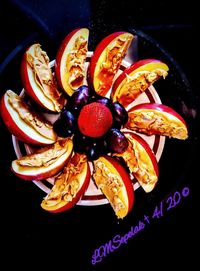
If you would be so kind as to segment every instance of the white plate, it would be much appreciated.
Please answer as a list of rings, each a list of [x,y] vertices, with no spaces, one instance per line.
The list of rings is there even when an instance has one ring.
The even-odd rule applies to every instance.
[[[93,206],[105,204],[108,204],[108,201],[99,189],[95,185],[91,178],[89,186],[85,193],[76,205]],[[156,135],[148,136],[141,134],[139,134],[149,145],[153,151],[158,161],[160,160],[164,147],[165,141],[165,137]],[[132,106],[138,104],[147,102],[150,103],[161,103],[160,97],[153,86],[151,86],[143,93],[132,103],[127,107],[127,109]],[[17,158],[19,158],[25,155],[34,151],[34,148],[28,145],[21,142],[14,136],[12,136],[13,145]],[[33,183],[46,194],[49,193],[54,182],[54,178],[49,178],[46,180],[40,181],[32,180]],[[119,70],[115,77],[115,80],[123,70],[131,65],[130,63],[125,60],[123,60]],[[58,114],[47,114],[44,115],[50,122],[54,122],[58,115]],[[91,57],[93,53],[88,51],[87,55],[86,70],[87,72],[88,65]],[[138,182],[134,179],[133,180],[134,191],[140,187]],[[24,89],[23,89],[19,96],[26,96]],[[53,67],[54,65],[54,61],[51,61],[50,66]],[[92,169],[92,163],[90,162],[91,171]],[[110,90],[107,97],[109,97],[111,90]],[[88,84],[85,81],[84,84]]]

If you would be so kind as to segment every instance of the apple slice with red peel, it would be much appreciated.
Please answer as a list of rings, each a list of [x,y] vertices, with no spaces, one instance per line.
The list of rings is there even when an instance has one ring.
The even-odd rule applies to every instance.
[[[124,132],[124,134],[127,138],[129,142],[129,143],[128,147],[124,153],[120,154],[113,154],[113,156],[115,156],[122,157],[126,163],[131,173],[137,180],[141,186],[145,191],[146,192],[151,192],[154,188],[157,183],[158,179],[159,172],[158,167],[157,160],[153,152],[147,142],[141,137],[132,132]]]
[[[103,193],[106,197],[110,203],[117,217],[122,219],[131,211],[133,206],[134,200],[134,191],[132,182],[130,178],[129,174],[121,164],[121,163],[114,158],[105,155],[94,161],[94,170],[93,177],[97,186]]]
[[[14,135],[20,140],[26,143],[31,144],[38,145],[40,146],[54,143],[56,141],[57,137],[56,133],[54,132],[52,124],[50,123],[35,111],[30,105],[26,104],[24,100],[14,92],[11,90],[7,90],[1,99],[0,108],[2,118],[9,131]]]
[[[168,74],[169,69],[167,65],[161,61],[156,59],[144,59],[138,61],[134,63],[123,71],[114,82],[111,95],[113,102],[117,101],[121,103],[122,105],[126,107],[132,102],[151,85],[161,77],[165,78]]]
[[[181,115],[174,110],[170,107],[162,104],[154,103],[148,104],[150,103],[143,103],[138,105],[134,106],[128,110],[128,121],[125,127],[134,131],[150,135],[156,134],[184,140],[188,138],[188,130],[185,122]]]
[[[37,181],[45,179],[53,176],[59,172],[66,164],[69,160],[72,154],[73,148],[72,138],[67,138],[65,139],[59,140],[55,143],[46,147],[41,148],[36,152],[22,157],[13,161],[11,167],[12,172],[20,178],[27,180],[33,180]]]
[[[32,44],[26,51],[23,56],[21,64],[21,76],[23,85],[25,90],[32,99],[37,103],[44,108],[53,112],[60,112],[65,105],[66,101],[62,92],[58,90],[57,84],[53,73],[50,67],[49,59],[45,51],[42,50],[40,44]]]
[[[88,76],[89,82],[95,90],[99,95],[105,96],[110,89],[113,83],[114,78],[120,67],[122,61],[125,56],[132,41],[134,37],[131,33],[125,32],[116,32],[109,35],[102,40],[97,46],[91,59],[88,72]]]
[[[56,77],[61,88],[70,96],[74,93],[74,91],[84,84],[86,77],[85,65],[86,59],[86,55],[88,51],[88,47],[89,31],[87,28],[78,28],[69,33],[64,39],[61,44],[59,48],[56,56],[55,67]]]
[[[42,200],[41,206],[44,210],[55,213],[62,212],[67,210],[71,208],[78,202],[85,192],[88,187],[90,180],[91,173],[90,172],[90,168],[87,159],[86,155],[82,154],[75,153],[75,154],[64,168],[62,172],[56,177],[54,184],[49,194]]]

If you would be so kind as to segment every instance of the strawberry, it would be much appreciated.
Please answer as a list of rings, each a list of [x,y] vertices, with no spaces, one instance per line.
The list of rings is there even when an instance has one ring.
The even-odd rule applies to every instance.
[[[81,111],[78,118],[78,126],[80,130],[84,135],[95,138],[103,136],[109,129],[112,126],[113,120],[112,114],[110,110],[106,106],[102,104],[97,102],[93,102],[84,106]]]

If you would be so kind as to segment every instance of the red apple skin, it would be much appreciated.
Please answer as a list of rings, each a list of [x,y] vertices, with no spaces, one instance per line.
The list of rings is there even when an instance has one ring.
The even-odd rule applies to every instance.
[[[94,77],[94,73],[96,66],[96,65],[101,54],[104,50],[109,44],[113,40],[117,37],[126,32],[121,31],[120,32],[116,32],[109,35],[102,40],[97,46],[95,50],[91,59],[90,65],[89,68],[89,78],[91,81],[92,84]]]
[[[115,81],[113,85],[112,92],[112,96],[114,95],[115,91],[118,87],[121,82],[125,79],[127,74],[129,74],[138,68],[149,63],[156,62],[161,62],[161,61],[154,59],[142,59],[144,60],[140,60],[134,63],[129,67],[125,69],[125,71],[120,74]]]
[[[76,204],[80,199],[87,189],[89,185],[90,179],[91,174],[90,169],[88,162],[87,163],[87,170],[84,182],[82,186],[79,190],[76,195],[71,202],[69,202],[65,205],[57,209],[51,210],[45,210],[52,213],[58,213],[66,211],[70,209],[76,205]]]
[[[38,96],[41,91],[39,87],[33,87],[31,84],[31,80],[34,80],[34,76],[32,73],[31,77],[33,78],[30,78],[29,69],[29,65],[27,59],[27,52],[32,49],[30,48],[35,45],[30,45],[32,46],[28,47],[22,58],[20,69],[20,74],[23,85],[26,92],[37,104],[48,111],[55,112],[57,113],[61,111],[61,109],[60,107],[60,111],[56,110],[53,105],[52,102],[49,102],[49,99],[45,97],[41,98]],[[63,107],[65,103],[65,99],[64,96],[61,96],[60,99],[60,106],[62,106]]]
[[[106,155],[102,156],[117,170],[122,179],[126,189],[129,204],[128,209],[128,213],[130,212],[133,207],[134,201],[134,191],[132,182],[128,173],[125,169],[115,158]]]
[[[34,144],[37,143],[37,142],[33,140],[20,129],[15,123],[7,109],[5,105],[4,99],[4,95],[1,99],[0,107],[1,111],[1,116],[6,126],[10,133],[17,137],[20,140],[26,143]]]
[[[64,142],[66,145],[61,147],[66,148],[66,152],[59,157],[58,160],[56,160],[54,164],[50,164],[49,166],[45,167],[32,167],[20,166],[20,164],[18,169],[17,159],[12,161],[11,167],[11,171],[17,176],[22,179],[29,181],[35,180],[36,181],[42,180],[46,179],[55,175],[62,170],[63,167],[68,163],[71,158],[73,151],[73,143],[71,138],[66,138]],[[47,151],[52,148],[52,145],[49,145],[49,147],[45,147],[36,153],[41,153],[44,148],[44,151]]]
[[[113,85],[113,91],[112,95],[114,95],[115,91],[121,82],[125,79],[127,74],[129,74],[138,68],[147,64],[152,63],[162,63],[162,62],[156,59],[143,59],[141,60],[140,60],[134,63],[118,76],[118,77],[115,81]]]
[[[53,141],[50,143],[50,141],[46,142],[48,143],[41,142],[36,140],[31,137],[26,133],[17,125],[16,125],[15,121],[9,112],[5,103],[5,95],[7,94],[4,94],[1,99],[0,102],[0,106],[1,116],[9,132],[21,141],[25,143],[37,146],[45,146],[47,145],[53,143]]]
[[[64,90],[65,88],[62,82],[61,65],[62,58],[64,54],[64,52],[67,46],[71,40],[74,35],[83,28],[77,28],[72,31],[65,37],[60,46],[56,56],[55,65],[55,70],[56,78],[60,87]]]
[[[104,38],[97,46],[95,50],[91,59],[90,64],[88,70],[88,81],[90,86],[93,87],[94,87],[94,82],[95,78],[94,77],[96,65],[97,65],[99,58],[106,47],[117,37],[121,35],[127,33],[123,31],[119,31],[111,34]],[[105,93],[100,94],[103,96],[107,95],[106,94],[106,91]]]
[[[137,69],[148,64],[155,63],[163,64],[163,66],[167,72],[169,68],[167,65],[161,61],[156,59],[143,59],[134,63],[129,67],[124,70],[117,78],[113,84],[111,95],[112,100],[113,99],[117,90],[119,86],[122,82],[127,76],[128,75],[133,72]]]
[[[50,170],[43,173],[30,175],[23,174],[17,173],[19,172],[14,171],[12,165],[11,166],[11,171],[18,177],[24,180],[29,181],[38,181],[46,179],[51,177],[55,175],[60,171],[61,171],[63,167],[67,164],[71,157],[71,153],[66,160],[65,160],[60,164],[56,167],[55,167]]]
[[[128,114],[130,112],[134,112],[132,111],[137,110],[147,109],[154,110],[162,112],[171,114],[172,115],[178,119],[186,126],[187,126],[185,121],[180,114],[175,111],[175,110],[170,107],[163,104],[154,103],[148,104],[150,103],[141,103],[143,104],[139,104],[135,106],[134,106],[128,110]]]
[[[56,56],[55,67],[55,71],[57,80],[60,86],[64,89],[64,87],[62,83],[61,76],[61,72],[60,74],[61,68],[61,60],[64,52],[67,46],[67,45],[76,32],[80,30],[82,28],[78,28],[74,30],[68,34],[62,42],[60,47],[59,48],[59,49]]]
[[[154,169],[155,172],[158,178],[159,175],[159,170],[157,160],[155,156],[152,151],[152,150],[147,142],[141,137],[133,132],[123,132],[125,136],[128,135],[129,135],[135,140],[145,149],[149,156],[152,162]]]
[[[31,98],[38,104],[43,108],[44,108],[48,110],[50,109],[48,108],[39,100],[37,96],[33,90],[29,79],[28,70],[28,66],[27,61],[26,52],[25,52],[22,58],[20,69],[20,73],[22,81],[26,91]],[[29,50],[31,46],[27,49],[27,51]]]
[[[6,126],[10,133],[17,137],[19,140],[28,144],[36,145],[40,146],[47,145],[42,143],[35,140],[30,137],[14,123],[16,122],[14,121],[6,107],[4,99],[4,94],[1,99],[0,104],[1,116]]]

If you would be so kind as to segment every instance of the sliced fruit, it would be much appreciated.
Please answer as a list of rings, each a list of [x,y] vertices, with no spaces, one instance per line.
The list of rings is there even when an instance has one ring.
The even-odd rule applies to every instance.
[[[53,176],[61,170],[71,157],[72,152],[73,148],[73,144],[71,138],[66,138],[58,141],[52,145],[42,148],[33,154],[29,154],[13,161],[11,167],[11,169],[15,175],[16,175],[20,178],[27,180],[36,180],[36,181],[45,179]]]
[[[26,91],[30,96],[34,100],[41,106],[50,111],[55,112],[60,112],[66,102],[64,97],[62,93],[58,90],[55,78],[49,64],[49,59],[46,53],[41,48],[41,44],[34,44],[28,48],[25,53],[22,60],[21,67],[21,76],[24,87]]]
[[[59,48],[56,56],[55,67],[56,76],[59,84],[66,93],[70,96],[74,93],[74,91],[84,84],[86,73],[85,69],[86,55],[88,50],[88,46],[89,30],[86,28],[78,28],[69,33],[65,38],[61,44]]]
[[[168,74],[169,69],[167,65],[161,61],[156,59],[144,59],[134,63],[123,71],[114,82],[112,89],[111,97],[114,102],[117,101],[121,103],[125,107],[129,105],[133,101],[151,85],[161,77],[165,78]]]
[[[106,197],[110,203],[117,217],[122,219],[131,211],[133,206],[134,200],[134,191],[132,182],[128,173],[125,169],[120,163],[120,162],[113,158],[108,156],[101,156],[100,158],[94,161],[94,170],[93,177],[97,186],[102,192]]]
[[[124,134],[127,138],[129,142],[129,143],[128,147],[124,153],[120,154],[113,154],[113,156],[115,156],[122,157],[126,163],[130,171],[133,175],[138,181],[141,186],[145,191],[146,192],[151,192],[155,186],[158,180],[158,166],[156,158],[150,147],[146,141],[141,137],[137,135],[132,132],[124,132]]]
[[[128,110],[128,121],[126,127],[132,130],[149,135],[157,134],[159,135],[166,136],[183,140],[188,138],[188,130],[186,124],[184,120],[175,110],[168,106],[162,104],[152,103],[151,104],[147,103],[143,103],[135,106]]]
[[[41,204],[42,208],[47,211],[56,213],[65,211],[73,207],[80,199],[85,192],[89,184],[90,180],[90,168],[86,156],[82,154],[75,153],[75,155],[71,159],[69,163],[65,166],[63,170],[56,178],[53,186],[50,192],[43,200]]]
[[[108,130],[112,125],[113,119],[112,114],[108,107],[103,104],[97,102],[93,102],[84,106],[81,111],[78,118],[78,126],[81,132],[85,135],[90,137],[94,137],[94,138],[103,136]]]
[[[5,94],[2,96],[0,106],[1,115],[4,122],[11,134],[15,135],[18,139],[24,142],[29,144],[40,145],[45,145],[54,143],[56,141],[57,137],[56,133],[54,132],[52,124],[46,120],[40,115],[31,107],[19,96],[11,90],[7,90]]]
[[[97,46],[91,59],[88,72],[88,76],[90,83],[97,93],[103,96],[105,96],[110,89],[113,83],[114,78],[116,74],[120,67],[122,61],[125,56],[132,41],[134,36],[127,32],[116,32],[109,35],[102,40]]]

